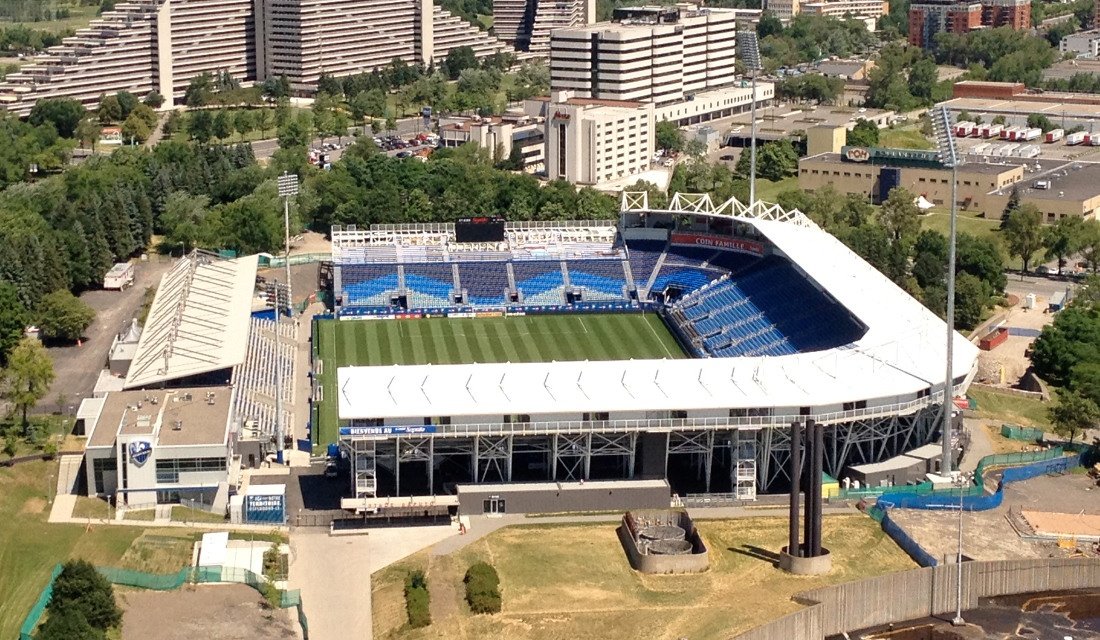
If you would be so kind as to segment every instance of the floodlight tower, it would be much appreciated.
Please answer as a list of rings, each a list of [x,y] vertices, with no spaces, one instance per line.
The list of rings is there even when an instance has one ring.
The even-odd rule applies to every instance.
[[[293,314],[293,299],[291,293],[291,278],[289,260],[289,197],[299,194],[299,179],[297,175],[284,172],[278,179],[278,195],[284,199],[284,232],[285,236],[284,255],[284,264],[286,276],[288,316]]]
[[[948,475],[952,468],[950,436],[952,423],[953,394],[953,349],[955,310],[956,240],[958,167],[963,161],[959,156],[951,129],[951,115],[945,106],[930,113],[937,146],[939,160],[942,166],[952,169],[951,198],[949,223],[946,307],[947,338],[946,343],[946,371],[943,408],[941,475]]]
[[[755,185],[756,173],[756,77],[762,66],[757,34],[755,30],[738,31],[736,35],[736,42],[737,54],[745,66],[747,71],[751,71],[751,125],[750,158],[749,207],[754,206],[756,201]]]

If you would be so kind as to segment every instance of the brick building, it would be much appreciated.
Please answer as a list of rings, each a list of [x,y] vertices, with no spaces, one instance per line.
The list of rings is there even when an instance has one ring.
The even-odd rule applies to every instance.
[[[936,34],[943,32],[950,33],[967,33],[978,28],[994,28],[1006,26],[1016,30],[1022,30],[1030,27],[1031,19],[1031,7],[1030,0],[980,0],[970,1],[948,0],[917,0],[911,4],[909,12],[909,44],[926,48],[934,47]]]

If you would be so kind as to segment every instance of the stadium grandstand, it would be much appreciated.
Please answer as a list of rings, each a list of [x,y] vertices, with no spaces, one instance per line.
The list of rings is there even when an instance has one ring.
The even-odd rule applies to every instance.
[[[447,496],[460,483],[667,479],[675,491],[728,492],[740,499],[786,488],[790,423],[810,419],[827,425],[826,472],[837,478],[847,466],[879,461],[937,439],[944,403],[945,327],[943,321],[801,213],[766,204],[713,203],[708,196],[676,194],[665,208],[650,207],[645,193],[625,193],[617,222],[498,222],[496,234],[471,233],[464,223],[332,229],[334,319],[474,318],[581,314],[583,332],[560,340],[591,340],[599,331],[598,318],[611,314],[657,314],[688,357],[683,359],[585,359],[485,358],[483,350],[464,360],[404,362],[396,358],[382,366],[364,366],[345,352],[365,347],[337,343],[329,355],[329,382],[317,375],[314,398],[333,404],[339,444],[351,463],[351,505],[370,505],[395,496]],[[954,383],[961,394],[974,374],[977,350],[967,339],[954,334]],[[455,352],[447,340],[430,331],[419,335]],[[388,353],[398,336],[379,346]]]
[[[80,411],[88,437],[89,494],[118,495],[120,506],[202,499],[204,505],[223,505],[242,465],[257,467],[275,453],[279,421],[277,396],[282,395],[282,425],[292,430],[296,345],[295,323],[275,323],[257,291],[258,256],[229,259],[197,250],[178,260],[160,282],[132,358],[121,384],[82,402]]]

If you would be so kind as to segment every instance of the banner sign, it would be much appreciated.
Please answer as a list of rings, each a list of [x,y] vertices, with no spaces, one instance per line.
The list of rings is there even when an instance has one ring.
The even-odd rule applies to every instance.
[[[764,256],[764,245],[760,242],[744,239],[703,234],[678,232],[671,234],[671,244],[675,246],[695,246],[711,248],[723,251],[733,251],[760,256]]]
[[[251,512],[263,512],[282,511],[284,502],[284,496],[280,495],[246,495],[245,498],[247,502],[247,509]]]
[[[386,435],[411,435],[435,433],[437,429],[436,426],[392,426],[370,427],[352,427],[341,427],[339,430],[339,436],[363,436]]]

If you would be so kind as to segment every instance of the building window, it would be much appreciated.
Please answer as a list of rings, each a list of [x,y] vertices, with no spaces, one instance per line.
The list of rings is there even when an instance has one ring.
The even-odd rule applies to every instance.
[[[114,474],[117,470],[117,459],[113,457],[108,458],[93,458],[93,472],[95,487],[94,486],[95,493],[100,494],[105,493],[105,484],[103,479],[105,474]]]
[[[558,176],[564,178],[566,174],[566,124],[558,124]]]
[[[166,484],[179,483],[179,473],[204,472],[218,472],[226,470],[226,461],[224,457],[210,457],[208,458],[181,458],[157,460],[156,465],[156,482]]]

